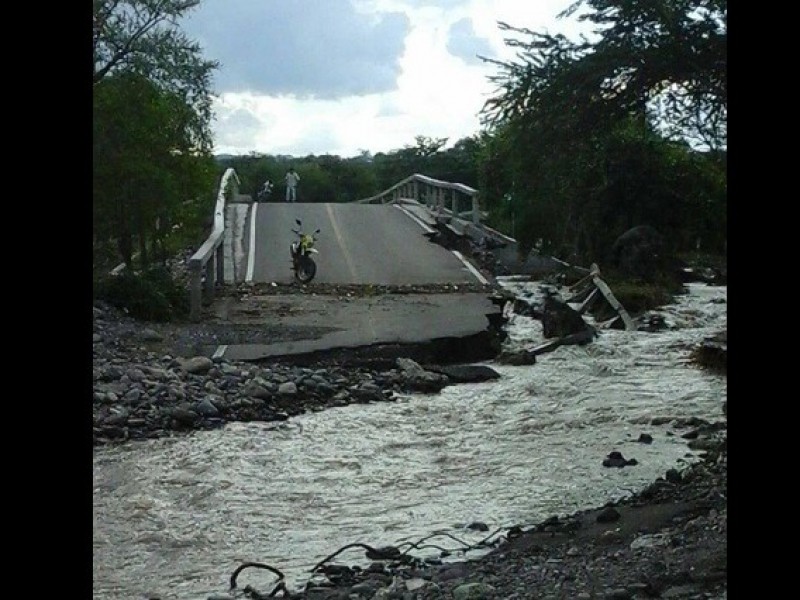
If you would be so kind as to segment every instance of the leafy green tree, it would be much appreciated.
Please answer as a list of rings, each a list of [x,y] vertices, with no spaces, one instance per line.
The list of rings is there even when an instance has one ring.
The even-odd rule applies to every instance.
[[[442,153],[442,162],[434,166],[438,178],[451,182],[462,183],[471,187],[478,188],[478,165],[483,153],[483,138],[479,135],[459,139],[453,146]]]
[[[197,148],[208,150],[212,146],[209,124],[212,116],[210,91],[212,71],[218,67],[218,62],[203,59],[200,45],[186,37],[177,24],[179,20],[200,4],[200,0],[93,0],[93,81],[95,86],[111,75],[127,72],[132,72],[144,76],[162,89],[173,93],[193,109],[195,117],[189,125]]]
[[[203,59],[198,45],[187,39],[177,26],[177,20],[199,4],[199,0],[93,0],[93,172],[93,214],[96,257],[115,244],[122,259],[130,265],[135,251],[145,267],[153,257],[163,258],[174,238],[193,238],[202,221],[194,210],[210,211],[208,191],[212,189],[210,76],[217,63]]]
[[[143,266],[147,266],[153,256],[165,259],[167,241],[175,225],[183,224],[176,217],[187,199],[199,197],[213,185],[211,178],[213,171],[210,157],[196,154],[187,123],[194,119],[191,109],[175,96],[161,91],[149,80],[137,74],[122,74],[107,78],[95,87],[93,151],[94,233],[96,241],[116,241],[122,260],[131,265],[135,245]]]
[[[385,189],[413,174],[418,173],[435,177],[430,168],[433,159],[447,143],[447,138],[436,139],[423,136],[416,136],[414,146],[407,145],[401,149],[387,153],[378,153],[375,157],[373,163],[377,172],[380,189]]]
[[[600,88],[602,101],[613,114],[621,115],[645,108],[651,121],[670,139],[689,140],[698,145],[714,148],[724,147],[727,139],[727,0],[578,0],[565,11],[564,16],[570,16],[583,7],[588,11],[578,19],[593,23],[602,34],[602,40],[595,44],[586,43],[581,46],[592,51],[599,74],[602,78]]]
[[[369,163],[359,159],[343,159],[338,156],[325,155],[315,158],[321,169],[326,172],[333,190],[333,195],[327,199],[322,198],[314,201],[334,202],[349,202],[369,197],[378,192],[377,178]],[[308,192],[313,194],[313,190]]]
[[[579,18],[596,24],[598,40],[573,42],[563,36],[543,34],[500,24],[501,28],[525,39],[509,38],[507,43],[518,50],[516,62],[496,62],[500,73],[492,78],[501,91],[484,106],[483,116],[492,138],[485,148],[479,171],[483,191],[497,221],[517,220],[518,236],[525,250],[534,246],[577,260],[602,260],[613,238],[632,224],[651,224],[684,247],[695,234],[691,216],[704,212],[707,223],[724,223],[724,183],[718,161],[708,159],[686,142],[717,148],[726,146],[726,1],[701,0],[578,0],[562,16],[572,16],[581,8],[587,10]]]

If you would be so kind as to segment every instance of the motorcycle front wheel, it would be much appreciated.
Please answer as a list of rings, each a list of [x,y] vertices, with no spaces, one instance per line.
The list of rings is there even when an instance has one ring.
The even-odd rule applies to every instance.
[[[302,256],[297,259],[295,271],[295,277],[296,281],[303,284],[308,283],[313,279],[316,273],[316,264],[310,257]]]

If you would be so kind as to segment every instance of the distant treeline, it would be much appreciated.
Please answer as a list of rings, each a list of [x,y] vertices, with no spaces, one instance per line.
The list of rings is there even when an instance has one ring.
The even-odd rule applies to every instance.
[[[311,155],[304,157],[279,156],[252,154],[244,156],[227,156],[216,159],[222,170],[233,167],[240,178],[240,192],[255,197],[265,180],[269,179],[274,185],[271,201],[284,200],[284,175],[292,166],[302,178],[298,187],[298,202],[349,202],[374,196],[416,172],[477,187],[478,142],[470,138],[463,139],[447,150],[443,149],[447,139],[432,139],[418,136],[415,145],[387,153],[371,154],[367,152],[352,158],[343,158],[336,155]]]
[[[441,180],[466,184],[479,190],[481,208],[489,213],[487,224],[519,239],[525,249],[534,247],[581,262],[597,260],[606,255],[616,237],[633,226],[648,224],[667,237],[677,252],[699,249],[724,254],[727,237],[727,168],[725,150],[692,150],[686,143],[672,142],[652,132],[642,135],[631,123],[622,125],[589,160],[562,159],[559,169],[571,172],[560,181],[562,187],[549,192],[555,169],[544,173],[546,163],[558,164],[554,157],[543,155],[537,161],[527,154],[523,167],[518,159],[502,160],[498,150],[500,143],[496,136],[484,134],[460,140],[450,148],[444,148],[447,140],[418,137],[415,146],[373,156],[367,153],[350,159],[330,155],[301,157],[258,155],[217,158],[219,173],[234,167],[240,179],[240,193],[256,196],[267,178],[275,184],[268,201],[284,201],[284,174],[292,166],[302,177],[297,199],[302,202],[349,202],[374,196],[416,172]],[[595,183],[587,187],[586,179]]]

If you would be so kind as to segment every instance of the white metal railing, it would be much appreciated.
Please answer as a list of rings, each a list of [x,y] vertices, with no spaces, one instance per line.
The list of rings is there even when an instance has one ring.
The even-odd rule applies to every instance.
[[[224,265],[224,248],[223,244],[225,225],[225,218],[226,196],[234,198],[238,195],[239,179],[234,169],[228,168],[224,173],[221,179],[215,208],[213,229],[206,241],[192,256],[187,263],[189,272],[190,286],[190,318],[196,322],[200,319],[203,301],[212,301],[215,283],[223,284],[225,280]]]
[[[420,174],[413,174],[384,191],[372,197],[355,201],[358,203],[379,203],[400,202],[404,200],[412,200],[425,205],[441,214],[469,220],[478,225],[481,221],[477,190],[464,184],[439,180]]]

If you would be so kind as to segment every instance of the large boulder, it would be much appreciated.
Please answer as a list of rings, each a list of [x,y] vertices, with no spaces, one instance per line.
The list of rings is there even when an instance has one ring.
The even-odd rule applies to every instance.
[[[565,302],[553,296],[547,295],[544,301],[544,307],[541,320],[543,327],[543,334],[545,338],[560,338],[575,334],[584,333],[592,330],[589,324],[587,324],[579,313]]]
[[[402,387],[407,390],[426,393],[434,393],[439,391],[450,383],[449,379],[446,375],[426,370],[413,360],[401,357],[396,360],[397,365],[401,371],[403,382]]]
[[[627,230],[616,239],[611,248],[611,263],[621,272],[625,275],[647,280],[671,266],[667,251],[667,245],[663,236],[654,228],[648,225],[640,225]]]
[[[428,370],[437,373],[447,376],[452,383],[473,383],[494,380],[500,378],[500,374],[490,367],[483,365],[444,365],[442,366],[429,366]]]

